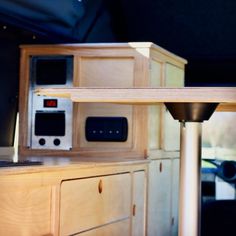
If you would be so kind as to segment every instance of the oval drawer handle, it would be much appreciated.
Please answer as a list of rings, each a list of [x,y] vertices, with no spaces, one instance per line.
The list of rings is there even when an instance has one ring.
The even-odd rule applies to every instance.
[[[137,215],[136,214],[136,204],[133,204],[132,213],[133,216]]]
[[[103,185],[102,180],[100,180],[98,186],[98,192],[101,194],[103,190]]]

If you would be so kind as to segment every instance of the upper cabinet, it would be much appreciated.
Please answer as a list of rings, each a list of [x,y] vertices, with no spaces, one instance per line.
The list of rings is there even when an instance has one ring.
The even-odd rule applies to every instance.
[[[109,156],[119,154],[119,157],[127,158],[131,156],[140,159],[145,158],[150,155],[150,151],[163,149],[168,150],[178,150],[178,145],[173,138],[173,144],[168,144],[168,139],[175,136],[167,114],[163,106],[143,106],[95,103],[72,103],[69,99],[44,97],[35,95],[34,91],[38,88],[70,88],[74,86],[81,87],[91,87],[104,88],[108,87],[119,88],[150,87],[182,87],[184,83],[184,72],[185,60],[163,49],[152,43],[123,43],[119,44],[81,44],[59,45],[28,45],[21,47],[20,97],[20,155],[66,155],[75,156],[79,155],[88,156]]]

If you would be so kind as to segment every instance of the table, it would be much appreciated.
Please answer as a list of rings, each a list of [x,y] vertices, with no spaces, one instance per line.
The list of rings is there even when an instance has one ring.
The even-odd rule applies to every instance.
[[[181,124],[180,165],[180,187],[179,210],[179,236],[195,236],[200,235],[200,219],[201,215],[200,211],[201,189],[200,185],[201,181],[200,176],[201,172],[201,138],[202,122],[209,119],[215,110],[222,111],[236,111],[236,88],[193,87],[177,88],[88,88],[75,87],[66,89],[60,88],[42,89],[38,89],[34,92],[39,95],[61,97],[70,99],[74,102],[92,102],[113,103],[139,105],[150,105],[164,103],[172,115],[174,119],[179,120]]]

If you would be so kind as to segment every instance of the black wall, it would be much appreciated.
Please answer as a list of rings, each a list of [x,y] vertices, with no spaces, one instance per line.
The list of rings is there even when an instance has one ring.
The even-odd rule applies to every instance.
[[[186,85],[217,86],[236,86],[236,1],[232,0],[215,0],[211,1],[201,0],[148,0],[144,1],[138,0],[120,0],[115,3],[110,4],[110,7],[113,11],[113,26],[117,34],[120,41],[151,41],[187,59],[189,63],[186,69]]]

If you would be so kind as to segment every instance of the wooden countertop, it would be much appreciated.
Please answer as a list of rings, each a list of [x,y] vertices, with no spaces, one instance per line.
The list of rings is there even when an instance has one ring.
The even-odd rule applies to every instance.
[[[146,159],[140,160],[129,158],[131,159],[122,160],[118,157],[106,158],[85,158],[81,157],[77,159],[78,158],[72,157],[74,158],[66,157],[27,157],[26,160],[40,161],[44,164],[40,165],[24,166],[10,167],[0,167],[0,177],[3,176],[10,175],[23,174],[38,173],[51,172],[70,171],[74,170],[79,171],[83,169],[89,169],[93,168],[102,167],[117,166],[117,168],[120,166],[127,166],[131,165],[144,164],[150,161]]]
[[[175,103],[220,103],[218,110],[223,111],[236,111],[236,87],[195,87],[173,88],[104,88],[91,88],[74,87],[70,88],[48,88],[38,89],[34,92],[39,95],[55,97],[61,97],[70,99],[74,102],[89,102],[112,103],[126,104],[139,105],[150,105],[162,103],[166,102]]]

